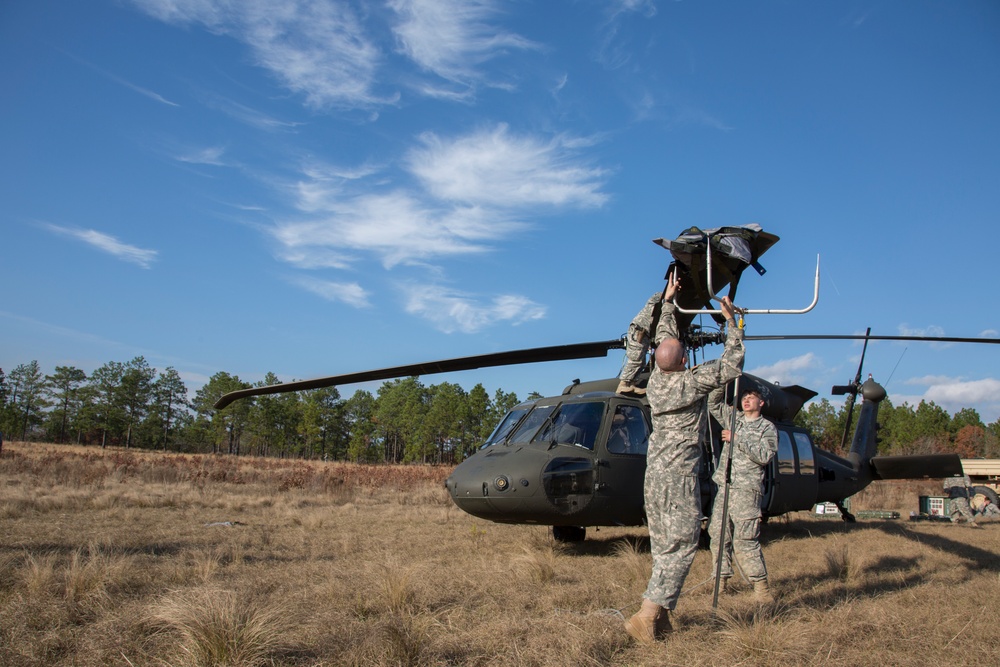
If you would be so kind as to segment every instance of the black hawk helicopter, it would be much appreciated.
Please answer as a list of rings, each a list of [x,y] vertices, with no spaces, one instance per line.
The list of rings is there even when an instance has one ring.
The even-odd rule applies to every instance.
[[[559,395],[524,402],[510,409],[476,453],[459,463],[445,484],[455,505],[472,515],[495,522],[552,526],[555,539],[568,542],[584,540],[587,527],[644,525],[643,488],[647,445],[652,426],[646,396],[616,393],[619,378],[579,382],[575,380]],[[815,446],[808,431],[792,423],[797,412],[818,393],[800,386],[781,386],[744,373],[737,381],[742,389],[754,387],[765,401],[764,415],[775,423],[779,437],[778,453],[766,468],[762,508],[765,517],[812,508],[816,503],[833,502],[847,521],[853,521],[843,502],[876,480],[940,478],[963,474],[958,455],[877,456],[879,404],[888,394],[870,377],[862,383],[862,366],[868,340],[1000,343],[1000,339],[870,335],[870,328],[865,335],[744,336],[746,341],[783,340],[865,340],[864,349],[855,379],[847,385],[833,387],[832,394],[849,396],[849,411],[842,443],[846,445],[857,395],[863,398],[849,452],[843,457]],[[679,330],[694,363],[694,354],[707,345],[723,343],[724,335],[692,324],[698,314],[707,314],[722,322],[720,311],[711,308],[717,286],[728,289],[733,299],[743,270],[751,266],[763,275],[758,259],[780,239],[754,225],[705,230],[691,227],[674,240],[654,239],[675,257],[667,273],[674,270],[684,286],[675,300]],[[519,364],[601,357],[627,346],[624,339],[535,348],[420,363],[238,390],[222,396],[215,405],[219,410],[240,398],[380,380]],[[700,472],[703,508],[710,508],[715,485],[710,479],[722,453],[718,424],[712,420],[710,436],[705,438]],[[819,293],[819,264],[817,259],[814,299],[808,307],[796,310],[743,310],[748,313],[803,313],[815,307]],[[634,384],[643,389],[649,376],[650,360]]]

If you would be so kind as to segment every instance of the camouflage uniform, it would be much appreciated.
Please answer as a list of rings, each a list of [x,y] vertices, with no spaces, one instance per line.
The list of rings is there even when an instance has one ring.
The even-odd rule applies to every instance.
[[[729,326],[723,356],[716,362],[670,373],[654,368],[647,387],[654,430],[649,440],[644,488],[645,510],[647,516],[653,562],[652,575],[643,597],[665,608],[674,610],[681,587],[695,556],[700,530],[701,511],[698,472],[701,450],[700,434],[707,423],[705,399],[709,392],[740,375],[744,359],[743,330]],[[675,307],[665,303],[657,330],[656,341],[676,336]]]
[[[759,541],[759,531],[761,515],[762,485],[765,467],[776,453],[778,440],[776,427],[764,417],[748,421],[743,413],[738,410],[732,442],[732,459],[728,516],[720,577],[725,579],[733,576],[732,563],[733,551],[742,570],[750,582],[767,581],[767,573]],[[712,478],[719,488],[713,507],[709,530],[713,568],[719,557],[719,540],[722,530],[723,490],[726,480],[724,455]],[[709,397],[709,410],[725,430],[730,428],[734,408],[724,403],[724,388],[712,392]]]
[[[647,351],[649,351],[654,307],[663,299],[663,292],[656,292],[647,302],[630,324],[626,340],[626,361],[619,378],[627,385],[631,385],[645,364]],[[658,343],[664,336],[658,334],[654,342]],[[676,325],[673,325],[674,331],[673,337],[677,338]],[[656,327],[658,333],[661,327]]]
[[[969,490],[971,486],[971,481],[967,475],[948,478],[944,480],[944,491],[950,496],[950,502],[951,522],[958,523],[963,519],[970,523],[974,523],[974,517],[969,502]]]

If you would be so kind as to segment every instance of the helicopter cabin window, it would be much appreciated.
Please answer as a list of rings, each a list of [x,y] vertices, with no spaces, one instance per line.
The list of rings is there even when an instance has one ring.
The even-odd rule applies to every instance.
[[[813,451],[813,446],[809,437],[805,432],[795,432],[794,437],[798,455],[799,465],[799,473],[805,475],[812,475],[815,471],[815,465]]]
[[[613,416],[611,430],[607,443],[608,453],[645,455],[647,451],[649,431],[641,409],[632,405],[618,405]]]
[[[503,441],[513,430],[523,417],[531,408],[524,408],[511,410],[497,426],[481,448],[484,448]]]
[[[779,474],[791,475],[796,473],[794,449],[790,437],[787,431],[778,430],[778,451],[776,456],[778,471]]]
[[[597,433],[599,429],[604,409],[604,402],[586,402],[582,403],[571,403],[561,405],[559,411],[532,441],[582,446],[588,449],[593,449]]]

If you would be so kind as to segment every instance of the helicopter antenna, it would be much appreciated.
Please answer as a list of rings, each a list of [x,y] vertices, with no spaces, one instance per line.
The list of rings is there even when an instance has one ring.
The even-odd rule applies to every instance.
[[[834,386],[832,390],[832,394],[850,394],[848,405],[847,419],[842,437],[841,450],[845,448],[852,421],[853,411],[861,381],[862,369],[869,339],[871,327],[867,327],[863,349],[857,372],[854,380],[852,384],[845,386]]]
[[[889,383],[904,355],[908,348],[904,348],[904,349],[892,370],[888,378],[885,383],[884,387],[887,388]]]

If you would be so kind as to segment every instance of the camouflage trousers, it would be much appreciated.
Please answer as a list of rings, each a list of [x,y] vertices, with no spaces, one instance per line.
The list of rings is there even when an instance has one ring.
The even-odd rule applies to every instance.
[[[724,545],[721,550],[722,562],[720,573],[721,578],[733,577],[732,561],[734,554],[741,570],[750,582],[767,580],[767,572],[759,542],[761,511],[761,494],[756,490],[730,487],[727,523]],[[712,572],[714,577],[716,564],[720,555],[719,541],[722,530],[722,521],[723,489],[720,489],[716,497],[708,530],[712,556]]]
[[[657,474],[646,474],[644,494],[653,563],[652,572],[644,597],[649,600],[667,609],[674,609],[681,589],[695,557],[700,530],[701,510],[697,476],[672,473],[668,470],[662,470]]]
[[[968,522],[974,521],[974,517],[968,499],[964,497],[950,498],[951,522],[958,523],[963,519]]]

